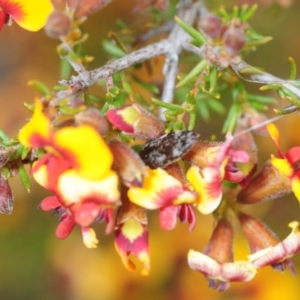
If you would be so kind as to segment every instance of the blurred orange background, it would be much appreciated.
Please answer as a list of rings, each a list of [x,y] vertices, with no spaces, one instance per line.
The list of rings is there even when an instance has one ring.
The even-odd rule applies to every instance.
[[[59,219],[37,209],[39,203],[47,194],[32,181],[32,190],[29,195],[22,186],[18,177],[9,180],[16,196],[14,210],[11,216],[0,215],[0,299],[10,300],[37,299],[50,300],[117,300],[121,299],[136,300],[191,300],[195,299],[226,300],[252,299],[259,300],[289,300],[300,299],[299,275],[293,276],[287,271],[283,274],[273,271],[270,267],[260,270],[255,278],[249,283],[232,284],[228,292],[220,293],[208,289],[206,280],[202,275],[189,269],[186,258],[189,249],[202,251],[209,239],[213,224],[213,217],[199,215],[196,228],[193,233],[189,233],[186,224],[178,224],[174,230],[169,232],[160,230],[157,212],[151,212],[149,216],[150,250],[152,271],[149,277],[140,277],[139,272],[131,273],[126,270],[114,249],[113,236],[104,236],[104,225],[98,226],[97,233],[100,243],[97,249],[89,250],[83,245],[81,235],[78,228],[65,240],[57,240],[54,232]],[[26,85],[30,79],[39,79],[51,87],[56,84],[59,77],[60,60],[55,52],[58,41],[48,38],[43,31],[32,33],[25,31],[15,24],[11,27],[5,26],[0,34],[0,127],[9,135],[14,137],[30,115],[23,106],[23,102],[32,102],[37,92]],[[268,7],[262,4],[250,23],[260,34],[274,36],[274,40],[260,48],[243,59],[249,63],[258,66],[275,75],[284,78],[288,76],[287,56],[291,56],[300,63],[300,4],[295,1],[290,6],[283,8],[275,4]],[[108,31],[116,29],[115,20],[121,19],[130,24],[138,24],[143,21],[133,12],[134,0],[126,1],[115,0],[108,6],[90,17],[84,26],[90,37],[84,46],[84,53],[96,57],[90,68],[101,66],[109,59],[102,49],[101,40],[105,37]],[[295,197],[291,195],[274,201],[257,205],[250,210],[256,216],[260,217],[283,239],[290,233],[286,223],[293,220],[300,220],[300,207]],[[300,145],[299,116],[295,114],[284,118],[277,122],[281,135],[282,148],[286,150],[295,145]],[[261,161],[265,160],[276,150],[269,137],[265,137],[257,138]],[[238,250],[235,254],[236,259],[243,259],[248,252],[247,245],[237,228],[235,248]],[[200,135],[208,136],[214,133],[210,124],[202,123]],[[250,92],[258,92],[259,85],[245,83]],[[300,253],[293,260],[300,274]],[[227,7],[248,1],[226,1]],[[223,1],[210,1],[211,7],[215,7]],[[283,107],[289,103],[279,102],[278,106]],[[268,116],[273,116],[273,112],[268,112]]]

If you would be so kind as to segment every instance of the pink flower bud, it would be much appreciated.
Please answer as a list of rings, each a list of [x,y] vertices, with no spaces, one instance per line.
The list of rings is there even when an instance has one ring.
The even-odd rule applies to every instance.
[[[121,178],[124,185],[128,186],[142,186],[143,178],[146,172],[146,166],[138,155],[138,154],[133,151],[130,147],[123,143],[116,140],[112,140],[109,144],[109,147],[112,153],[114,158],[113,163],[113,169],[118,173]]]
[[[52,38],[58,39],[61,37],[65,36],[70,32],[71,28],[71,21],[69,17],[63,12],[58,11],[54,11],[49,17],[46,24],[44,28],[47,35]]]
[[[201,18],[199,23],[200,27],[201,30],[209,37],[213,39],[214,39],[220,36],[221,30],[221,26],[222,26],[220,18],[217,16],[216,15],[207,13]]]
[[[246,39],[245,35],[244,30],[238,27],[231,26],[227,28],[222,37],[223,42],[226,50],[228,54],[233,55],[237,54],[243,47],[245,45]]]
[[[4,166],[6,166],[4,165],[8,162],[9,158],[9,152],[7,148],[5,146],[1,145],[0,146],[0,168]]]
[[[115,109],[109,110],[106,115],[108,121],[120,130],[135,137],[147,140],[151,140],[157,138],[163,134],[164,130],[164,124],[157,118],[141,106],[134,104],[130,105],[126,105],[122,107]]]
[[[0,213],[5,214],[9,214],[12,212],[13,208],[14,200],[12,192],[8,182],[7,179],[0,175]]]
[[[103,117],[99,111],[100,110],[98,110],[94,108],[89,108],[84,111],[79,113],[75,116],[75,124],[79,126],[88,124],[95,128],[101,136],[105,136],[108,132],[109,128],[108,127],[108,123],[105,117]]]

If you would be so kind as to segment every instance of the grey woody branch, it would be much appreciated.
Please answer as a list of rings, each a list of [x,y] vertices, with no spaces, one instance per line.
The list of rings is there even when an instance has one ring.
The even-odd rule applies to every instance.
[[[243,79],[247,81],[257,83],[264,84],[268,84],[275,83],[280,84],[288,89],[292,92],[298,97],[300,98],[300,89],[296,87],[288,80],[281,79],[273,75],[266,72],[260,71],[257,68],[257,74],[246,74],[248,75],[243,74],[243,69],[250,68],[254,68],[250,66],[250,65],[243,61],[236,65],[231,65],[232,69]]]
[[[79,94],[95,83],[100,79],[109,79],[113,74],[126,69],[134,65],[164,54],[166,59],[163,71],[165,78],[162,96],[162,100],[167,103],[172,102],[178,69],[178,63],[180,54],[184,50],[195,54],[202,58],[206,59],[207,48],[213,46],[205,45],[199,48],[193,45],[188,42],[190,36],[180,27],[174,22],[172,22],[173,26],[168,37],[160,41],[146,46],[114,61],[109,62],[103,66],[94,70],[88,71],[81,65],[70,61],[73,68],[78,74],[77,76],[72,76],[70,80],[63,80],[59,82],[64,85],[68,85],[72,87],[72,96]],[[291,91],[300,98],[300,89],[294,86],[290,81],[281,79],[268,73],[257,70],[256,74],[243,73],[243,69],[248,68],[256,69],[245,62],[240,60],[237,62],[231,63],[230,66],[241,78],[247,81],[261,84],[280,83]],[[194,3],[190,0],[181,0],[178,5],[178,10],[177,14],[186,24],[193,25],[198,17],[202,17],[207,11],[201,0]],[[168,23],[166,30],[170,29],[170,23]],[[155,32],[150,33],[155,35]]]
[[[161,55],[166,55],[166,62],[164,68],[164,75],[166,76],[163,94],[163,101],[172,102],[178,66],[178,57],[183,49],[182,45],[190,36],[175,23],[167,39],[151,44],[133,52],[117,60],[110,62],[99,68],[89,71],[85,70],[84,71],[80,65],[71,63],[74,70],[78,72],[78,76],[72,76],[69,81],[64,80],[60,81],[61,84],[72,86],[74,92],[85,89],[92,85],[100,79],[105,79],[118,72],[126,69],[134,65]],[[190,0],[182,0],[178,5],[178,15],[185,23],[192,25],[198,16],[202,5],[201,1],[194,3]]]
[[[230,67],[234,70],[236,74],[244,80],[250,82],[262,84],[269,84],[273,83],[280,84],[288,89],[292,92],[298,97],[300,98],[300,89],[293,85],[291,81],[282,79],[275,76],[269,73],[262,71],[251,66],[244,61],[240,60],[240,62],[236,64],[231,64]],[[183,46],[186,51],[191,52],[202,58],[205,58],[206,52],[204,48],[208,46],[205,45],[204,47],[197,47],[187,42],[185,42]],[[245,73],[242,71],[246,69],[254,71],[254,74]]]

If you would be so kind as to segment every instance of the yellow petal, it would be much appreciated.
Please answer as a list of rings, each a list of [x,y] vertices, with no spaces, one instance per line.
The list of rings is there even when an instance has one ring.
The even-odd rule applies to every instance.
[[[275,143],[278,148],[279,148],[279,132],[276,126],[272,123],[266,125],[268,131],[271,137]]]
[[[5,12],[12,16],[16,23],[23,28],[30,31],[37,31],[42,28],[45,24],[47,20],[53,9],[51,1],[52,0],[0,0],[0,8]]]
[[[287,177],[293,176],[292,175],[294,171],[292,167],[288,161],[287,159],[275,158],[277,157],[271,156],[271,162],[273,166],[277,169],[284,175]]]
[[[293,178],[291,182],[291,187],[295,195],[299,202],[300,202],[300,180],[297,178]]]
[[[207,167],[203,169],[204,173],[201,175],[200,170],[197,166],[191,166],[188,171],[186,175],[187,180],[190,182],[198,194],[197,201],[197,208],[200,212],[204,214],[208,214],[214,211],[219,205],[221,201],[222,197],[222,191],[221,187],[219,188],[214,188],[215,183],[214,183],[220,174],[215,169]]]
[[[20,143],[28,147],[42,147],[41,143],[41,139],[46,140],[49,138],[50,134],[50,122],[48,118],[42,113],[42,103],[36,100],[36,107],[32,118],[20,131],[18,136]]]
[[[140,116],[139,112],[132,106],[128,106],[127,108],[121,109],[117,111],[117,114],[121,116],[124,122],[129,124],[133,125]]]
[[[100,179],[106,176],[106,174],[111,168],[113,160],[112,154],[108,146],[94,128],[88,125],[84,125],[75,128],[73,127],[67,127],[55,132],[54,137],[54,148],[64,157],[69,160],[78,173],[84,177],[94,180]]]

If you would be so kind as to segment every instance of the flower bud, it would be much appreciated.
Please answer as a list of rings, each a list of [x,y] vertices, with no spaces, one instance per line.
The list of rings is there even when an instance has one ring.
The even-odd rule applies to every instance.
[[[233,55],[237,54],[243,47],[245,45],[246,39],[244,31],[241,28],[237,27],[231,26],[227,28],[222,37],[223,42],[226,50],[228,54]]]
[[[218,142],[196,141],[192,148],[186,154],[183,159],[202,168],[208,166],[209,162],[209,158],[217,155],[218,151],[219,150],[222,143],[220,142],[219,142]]]
[[[46,24],[44,28],[47,35],[52,38],[59,39],[59,38],[67,35],[71,29],[71,21],[67,15],[65,13],[57,11],[54,11],[49,17]]]
[[[4,166],[5,166],[9,159],[9,152],[7,148],[5,146],[1,145],[0,146],[0,168]]]
[[[244,234],[249,244],[250,249],[252,254],[268,247],[273,246],[279,243],[280,241],[276,236],[263,222],[258,219],[243,213],[240,213],[238,217]]]
[[[201,30],[209,37],[213,39],[214,39],[220,36],[221,30],[221,26],[222,26],[220,18],[217,16],[216,15],[207,13],[207,14],[200,19],[199,25]]]
[[[283,175],[268,161],[260,172],[249,184],[246,188],[242,189],[237,198],[239,203],[247,204],[251,204],[268,200],[274,199],[282,196],[291,192],[291,189],[289,179]]]
[[[13,208],[14,200],[12,192],[8,182],[7,179],[0,175],[0,213],[5,214],[9,214],[12,212]]]
[[[130,105],[126,105],[120,108],[114,109],[108,111],[106,116],[110,123],[112,124],[120,130],[135,137],[147,140],[151,140],[157,138],[163,134],[164,130],[164,124],[157,118],[141,106],[134,104]]]
[[[233,261],[233,245],[234,231],[232,225],[228,220],[224,219],[220,219],[217,225],[214,230],[208,245],[204,251],[205,254],[212,258],[216,261],[221,264]]]
[[[75,120],[75,124],[79,126],[80,125],[86,124],[90,125],[96,129],[101,136],[105,136],[108,132],[108,124],[106,119],[101,114],[97,109],[93,108],[89,108],[84,111],[77,114],[76,113]]]
[[[123,186],[121,186],[121,195],[122,205],[118,207],[115,224],[117,226],[119,226],[125,223],[128,219],[133,218],[140,223],[146,225],[148,224],[148,219],[146,214],[146,210],[140,206],[137,205],[132,202],[128,199],[127,192],[128,191],[127,187]]]
[[[258,152],[257,147],[255,141],[251,132],[244,132],[245,130],[248,126],[248,121],[245,125],[242,118],[241,118],[234,132],[235,137],[232,144],[232,148],[246,151],[248,153],[249,157],[249,161],[252,165],[256,165],[258,160],[257,153]]]
[[[166,172],[181,182],[182,184],[186,184],[187,182],[186,178],[185,177],[182,169],[179,164],[180,163],[174,162],[176,163],[171,164],[164,168]]]
[[[113,169],[118,173],[122,180],[124,185],[128,186],[141,186],[143,181],[144,176],[146,171],[146,166],[141,159],[130,147],[123,143],[115,140],[111,140],[109,144],[110,149],[113,154],[114,159],[113,164]]]

